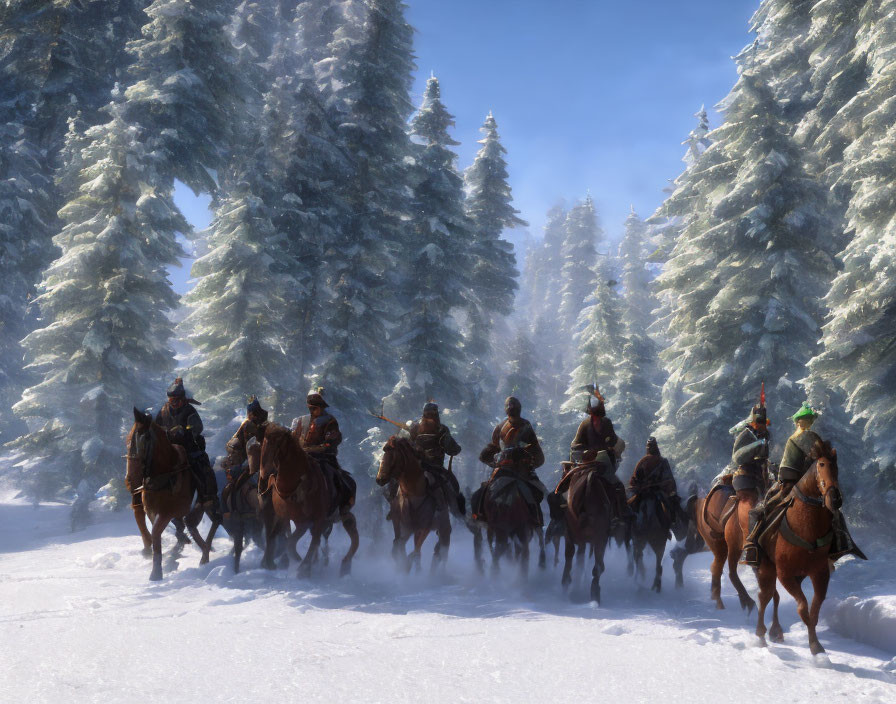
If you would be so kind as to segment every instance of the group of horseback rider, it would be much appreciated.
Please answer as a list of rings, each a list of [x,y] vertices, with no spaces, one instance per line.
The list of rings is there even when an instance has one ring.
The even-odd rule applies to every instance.
[[[735,492],[752,491],[766,498],[751,511],[751,527],[741,560],[744,564],[758,565],[761,553],[759,538],[785,505],[792,489],[814,461],[812,451],[819,437],[811,428],[819,413],[806,403],[792,416],[797,428],[787,441],[775,484],[769,488],[769,434],[763,388],[759,404],[753,407],[749,419],[731,429],[735,436],[731,466],[717,478],[717,482],[730,484]],[[648,493],[661,501],[669,524],[687,524],[670,464],[661,454],[655,437],[647,439],[645,456],[637,463],[627,489],[615,474],[625,443],[616,433],[606,411],[605,400],[596,385],[588,387],[587,418],[580,423],[571,445],[569,462],[563,462],[565,479],[576,468],[597,464],[608,491],[616,523],[631,521]],[[491,486],[502,477],[521,479],[533,525],[544,525],[540,504],[547,495],[551,516],[559,517],[564,510],[563,481],[550,494],[535,472],[546,460],[532,424],[521,415],[522,403],[512,395],[505,400],[506,419],[496,425],[478,459],[494,471],[471,496],[473,519],[484,520],[484,496]],[[216,481],[206,450],[202,422],[195,407],[200,403],[189,397],[181,377],[167,389],[167,401],[154,419],[166,431],[172,442],[186,448],[200,504],[215,517],[221,516]],[[466,513],[465,500],[450,464],[445,467],[445,457],[452,458],[462,452],[447,426],[441,422],[437,404],[428,401],[419,420],[401,426],[418,453],[422,467],[437,490],[440,504],[459,516]],[[342,437],[337,420],[328,412],[321,388],[306,397],[308,414],[293,420],[292,428],[306,452],[317,461],[328,480],[335,506],[352,505],[355,493],[355,479],[339,465],[337,456]],[[226,445],[225,467],[229,486],[249,480],[248,447],[251,440],[263,442],[269,416],[255,396],[249,398],[245,419]],[[835,527],[835,541],[842,554],[855,548],[842,521]],[[386,489],[386,498],[391,501],[398,487],[394,481]]]

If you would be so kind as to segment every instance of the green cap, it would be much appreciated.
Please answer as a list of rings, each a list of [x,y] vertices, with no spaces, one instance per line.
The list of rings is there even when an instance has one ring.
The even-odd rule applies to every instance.
[[[795,422],[800,419],[805,418],[810,418],[815,419],[821,414],[811,407],[808,402],[804,402],[799,410],[792,417],[793,421]]]

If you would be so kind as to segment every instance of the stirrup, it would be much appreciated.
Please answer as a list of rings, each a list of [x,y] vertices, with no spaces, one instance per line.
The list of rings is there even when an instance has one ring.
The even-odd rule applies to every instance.
[[[739,563],[745,565],[753,567],[758,567],[760,563],[759,550],[758,546],[752,545],[748,545],[744,547]]]

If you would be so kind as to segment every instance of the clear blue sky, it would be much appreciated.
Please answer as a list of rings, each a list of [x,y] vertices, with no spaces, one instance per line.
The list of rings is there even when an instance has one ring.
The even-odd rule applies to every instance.
[[[708,109],[727,94],[737,76],[731,57],[752,40],[747,23],[760,0],[408,0],[408,21],[416,28],[415,45],[418,69],[412,100],[418,104],[431,71],[441,80],[443,101],[458,120],[454,136],[461,144],[459,166],[468,166],[476,152],[480,126],[489,109],[494,112],[508,157],[515,204],[529,224],[532,235],[540,236],[546,210],[560,198],[573,201],[591,191],[609,237],[617,238],[631,205],[645,218],[661,203],[666,183],[681,171],[682,141],[695,124],[693,115],[704,103]],[[208,221],[203,205],[179,189],[178,196],[189,219],[199,227]],[[719,118],[710,112],[711,123],[717,124]]]

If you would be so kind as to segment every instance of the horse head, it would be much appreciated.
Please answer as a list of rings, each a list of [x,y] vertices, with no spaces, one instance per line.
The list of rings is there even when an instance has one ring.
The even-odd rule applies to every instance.
[[[419,468],[419,460],[417,452],[408,439],[392,435],[383,447],[383,455],[376,478],[377,485],[384,486],[392,480],[397,480],[404,472],[415,465]]]
[[[293,442],[293,436],[290,430],[278,424],[270,423],[265,432],[265,437],[260,450],[260,459],[257,464],[262,479],[277,473],[289,447]],[[252,465],[252,457],[250,453],[250,468]]]
[[[133,490],[142,485],[145,476],[152,464],[153,453],[157,444],[152,417],[149,413],[145,413],[134,407],[133,412],[135,421],[127,439],[127,455],[126,484]]]
[[[842,495],[838,481],[838,475],[837,452],[829,442],[820,440],[815,443],[812,454],[815,459],[815,478],[817,489],[824,502],[825,507],[832,512],[839,510],[843,502]]]

